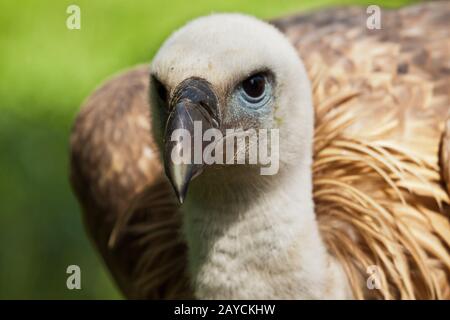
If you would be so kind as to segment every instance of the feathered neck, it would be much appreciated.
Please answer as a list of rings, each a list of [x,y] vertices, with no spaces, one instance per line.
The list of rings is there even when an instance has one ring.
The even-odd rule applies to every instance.
[[[310,168],[290,168],[289,172],[281,172],[276,176],[267,177],[257,176],[249,168],[235,167],[226,169],[227,176],[240,177],[225,184],[221,183],[220,172],[212,170],[209,174],[205,172],[192,186],[185,208],[183,226],[189,249],[189,266],[196,298],[249,299],[259,299],[343,298],[347,296],[345,277],[327,252],[320,236],[313,208],[311,172]],[[247,174],[246,179],[242,179],[242,174]]]

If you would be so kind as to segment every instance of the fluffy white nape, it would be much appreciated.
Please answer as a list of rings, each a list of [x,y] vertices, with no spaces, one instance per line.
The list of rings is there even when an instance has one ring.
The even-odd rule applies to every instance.
[[[184,231],[189,248],[189,265],[197,298],[206,299],[341,299],[350,298],[350,292],[343,271],[333,258],[328,255],[319,233],[314,213],[309,180],[306,173],[300,170],[291,174],[289,181],[282,182],[272,181],[270,191],[258,194],[258,200],[250,203],[239,203],[227,201],[223,195],[216,197],[208,197],[200,204],[195,194],[187,199],[184,216]],[[206,178],[195,182],[201,184],[207,183]],[[225,189],[220,189],[216,192],[231,192]],[[255,180],[254,185],[257,190],[259,182]],[[246,190],[240,190],[244,198]]]

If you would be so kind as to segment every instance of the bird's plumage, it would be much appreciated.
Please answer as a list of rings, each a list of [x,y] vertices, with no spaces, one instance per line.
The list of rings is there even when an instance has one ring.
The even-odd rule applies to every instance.
[[[382,11],[382,30],[367,30],[366,25],[367,14],[363,8],[332,9],[274,20],[273,24],[285,34],[299,52],[311,79],[315,116],[314,159],[313,169],[315,210],[321,233],[329,250],[341,263],[347,275],[355,298],[450,298],[449,150],[450,136],[446,121],[450,104],[450,3],[428,3],[393,11]],[[71,140],[72,183],[82,206],[88,231],[120,287],[128,298],[184,298],[193,296],[186,267],[186,246],[179,232],[181,223],[178,205],[163,171],[155,145],[150,134],[150,117],[148,99],[148,66],[139,66],[108,81],[87,100],[75,123]],[[378,265],[382,284],[380,290],[367,290],[367,266]]]

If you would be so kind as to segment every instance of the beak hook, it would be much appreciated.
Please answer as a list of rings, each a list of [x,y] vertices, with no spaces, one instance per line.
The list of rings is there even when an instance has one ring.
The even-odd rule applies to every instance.
[[[170,181],[180,203],[184,203],[190,181],[200,174],[203,170],[205,165],[202,158],[201,163],[194,163],[194,153],[196,140],[194,135],[199,134],[203,134],[207,129],[219,127],[218,110],[218,99],[210,83],[203,79],[199,78],[188,78],[179,84],[176,89],[170,104],[170,113],[167,120],[164,137],[164,165],[166,174]],[[183,159],[187,159],[190,161],[174,161],[173,157],[182,155]],[[200,131],[196,130],[196,121],[201,124]],[[202,144],[201,151],[203,152],[204,145]]]

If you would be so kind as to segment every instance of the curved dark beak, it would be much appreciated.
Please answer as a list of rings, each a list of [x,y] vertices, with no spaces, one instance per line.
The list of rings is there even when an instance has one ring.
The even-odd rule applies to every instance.
[[[176,89],[170,102],[170,112],[167,120],[164,137],[164,162],[166,175],[169,179],[180,202],[183,203],[187,192],[190,181],[202,172],[205,165],[203,161],[203,150],[205,146],[202,138],[205,131],[212,128],[219,128],[218,102],[217,97],[210,83],[203,79],[199,78],[188,78],[179,84]]]

